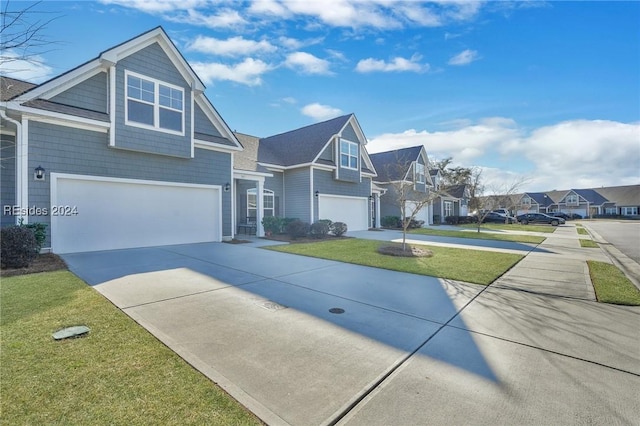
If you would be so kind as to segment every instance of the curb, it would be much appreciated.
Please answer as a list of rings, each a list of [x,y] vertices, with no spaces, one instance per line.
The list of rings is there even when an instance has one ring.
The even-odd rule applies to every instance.
[[[635,286],[640,290],[640,265],[620,251],[613,245],[607,241],[585,223],[582,223],[583,227],[586,228],[593,238],[600,246],[601,250],[607,255],[614,265],[616,265]]]

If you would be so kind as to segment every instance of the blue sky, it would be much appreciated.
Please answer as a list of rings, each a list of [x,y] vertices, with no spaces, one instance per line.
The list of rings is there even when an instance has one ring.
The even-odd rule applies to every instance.
[[[220,1],[144,1],[107,0],[101,1],[47,1],[35,6],[37,19],[55,17],[44,33],[54,43],[40,51],[40,64],[11,64],[19,71],[2,70],[5,74],[35,82],[44,81],[97,56],[102,51],[161,24],[207,86],[206,94],[232,129],[259,136],[268,136],[348,113],[355,113],[367,138],[370,153],[423,143],[432,160],[452,156],[456,165],[480,167],[489,190],[525,179],[522,190],[533,191],[635,184],[640,184],[640,2],[474,2],[454,1],[424,2],[328,0],[315,2],[298,0]],[[14,11],[32,3],[11,1],[10,6]]]

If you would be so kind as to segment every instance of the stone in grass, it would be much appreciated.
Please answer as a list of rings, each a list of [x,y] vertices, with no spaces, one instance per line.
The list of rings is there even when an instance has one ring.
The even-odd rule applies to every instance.
[[[74,326],[62,329],[52,334],[53,340],[61,340],[65,339],[72,338],[82,337],[88,334],[90,330],[87,326],[82,325],[80,326]]]
[[[402,245],[392,245],[380,246],[377,251],[381,254],[386,255],[404,257],[432,257],[434,253],[430,250],[413,246],[406,244],[404,251]]]

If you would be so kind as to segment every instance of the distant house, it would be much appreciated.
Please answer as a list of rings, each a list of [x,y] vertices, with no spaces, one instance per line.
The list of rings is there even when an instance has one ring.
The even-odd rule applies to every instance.
[[[380,200],[380,213],[381,217],[390,216],[402,216],[401,210],[400,199],[404,198],[407,202],[405,208],[405,217],[415,213],[414,218],[428,224],[433,224],[433,201],[419,208],[422,200],[426,200],[433,188],[433,180],[428,171],[429,160],[424,145],[417,146],[377,153],[369,155],[378,175],[374,180],[375,185],[382,189]],[[399,196],[399,191],[407,187],[411,190]]]
[[[549,213],[560,212],[568,214],[576,214],[583,217],[606,216],[638,216],[640,211],[640,185],[580,189],[562,190],[535,193],[529,192],[520,195],[516,204],[517,214],[534,212]]]

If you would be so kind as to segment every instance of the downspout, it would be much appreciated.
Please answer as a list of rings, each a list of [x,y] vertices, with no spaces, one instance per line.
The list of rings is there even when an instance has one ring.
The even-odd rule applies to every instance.
[[[16,205],[19,206],[19,214],[15,217],[16,224],[19,224],[21,219],[26,223],[28,223],[28,217],[22,216],[23,207],[27,206],[23,197],[26,191],[22,191],[27,183],[24,177],[23,168],[24,170],[23,157],[25,155],[22,141],[22,123],[7,116],[5,110],[0,110],[0,116],[4,119],[12,123],[16,126],[16,186],[15,190],[16,200]],[[28,191],[26,194],[28,198]]]

